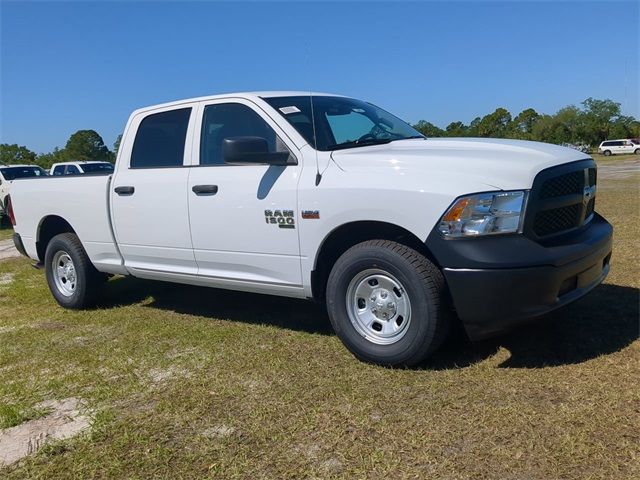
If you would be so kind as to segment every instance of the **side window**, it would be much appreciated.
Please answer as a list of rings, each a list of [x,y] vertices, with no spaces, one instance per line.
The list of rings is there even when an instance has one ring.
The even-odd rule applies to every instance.
[[[200,165],[224,165],[223,151],[223,139],[234,137],[251,136],[264,138],[267,142],[270,152],[284,152],[289,150],[269,125],[253,110],[245,105],[237,103],[207,105],[204,110],[200,146]]]
[[[55,176],[59,176],[63,175],[64,171],[64,166],[56,166],[53,172],[54,177]]]
[[[150,115],[143,119],[138,128],[133,147],[130,164],[130,168],[174,167],[183,165],[184,149],[191,108],[174,110]]]
[[[81,173],[79,169],[74,165],[69,165],[66,167],[66,171],[65,174],[68,175],[76,175]]]

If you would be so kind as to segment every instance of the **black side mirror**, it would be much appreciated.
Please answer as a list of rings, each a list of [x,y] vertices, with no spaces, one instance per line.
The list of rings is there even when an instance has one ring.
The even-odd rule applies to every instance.
[[[223,157],[226,164],[259,164],[282,165],[287,165],[290,156],[289,152],[269,152],[267,140],[261,137],[247,136],[241,137],[232,137],[223,139]]]

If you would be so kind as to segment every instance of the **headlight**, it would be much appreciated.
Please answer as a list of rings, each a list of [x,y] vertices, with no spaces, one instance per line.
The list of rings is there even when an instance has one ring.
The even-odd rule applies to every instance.
[[[445,238],[453,238],[511,233],[521,233],[528,191],[511,191],[509,192],[494,192],[469,195],[458,198],[447,211],[442,218],[439,225],[439,231]]]

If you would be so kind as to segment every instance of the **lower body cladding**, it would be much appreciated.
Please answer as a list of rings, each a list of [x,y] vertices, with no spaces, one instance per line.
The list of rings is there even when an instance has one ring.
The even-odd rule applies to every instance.
[[[612,226],[597,214],[591,222],[580,231],[571,233],[544,244],[537,243],[521,235],[510,236],[445,240],[435,232],[430,235],[427,244],[442,267],[457,315],[461,320],[469,337],[473,340],[483,339],[530,319],[542,315],[582,297],[602,282],[608,273],[612,247]]]

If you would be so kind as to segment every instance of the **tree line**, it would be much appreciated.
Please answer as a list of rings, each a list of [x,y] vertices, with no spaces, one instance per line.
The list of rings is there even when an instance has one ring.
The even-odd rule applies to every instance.
[[[79,130],[71,135],[63,148],[56,147],[52,152],[38,154],[24,146],[13,144],[0,144],[0,164],[36,164],[48,170],[54,163],[70,161],[106,161],[114,163],[122,135],[118,136],[112,150],[106,146],[101,136],[94,130]]]
[[[443,129],[425,120],[421,120],[413,127],[428,137],[488,137],[532,140],[558,144],[567,143],[596,146],[603,140],[614,138],[640,138],[640,122],[632,116],[621,115],[621,104],[608,99],[600,100],[589,97],[578,107],[570,104],[552,115],[538,113],[532,108],[525,109],[514,117],[506,108],[499,108],[484,117],[477,117],[467,125],[460,121],[452,122]],[[98,160],[114,162],[122,135],[119,135],[111,150],[105,144],[101,136],[95,130],[79,130],[70,136],[64,148],[55,148],[52,152],[37,154],[26,147],[15,144],[0,144],[0,164],[36,164],[48,169],[54,163],[68,161]]]
[[[425,120],[420,121],[413,127],[428,137],[487,137],[531,140],[557,144],[569,143],[596,146],[606,139],[635,138],[640,137],[640,122],[632,116],[621,115],[621,104],[608,99],[600,100],[591,97],[580,103],[580,107],[573,105],[566,106],[554,114],[540,114],[532,108],[525,109],[514,117],[506,108],[499,108],[484,117],[477,117],[467,125],[459,121],[453,122],[442,129]]]

